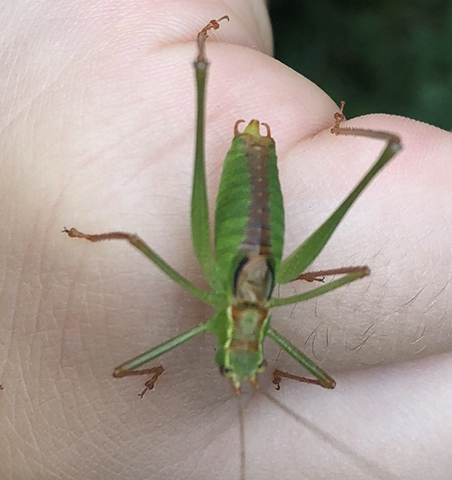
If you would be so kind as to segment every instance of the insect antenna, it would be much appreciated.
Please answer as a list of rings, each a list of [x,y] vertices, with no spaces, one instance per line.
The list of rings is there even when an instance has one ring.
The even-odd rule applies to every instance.
[[[364,472],[370,474],[372,478],[380,480],[387,480],[393,478],[393,474],[388,470],[385,469],[380,465],[360,454],[344,442],[340,440],[296,412],[262,389],[257,389],[256,392],[264,397],[273,404],[278,407],[297,422],[326,443],[330,445],[339,452],[350,459]]]
[[[240,480],[246,480],[246,463],[245,440],[244,417],[244,402],[243,395],[239,395],[237,398],[238,413],[239,425],[240,447]]]

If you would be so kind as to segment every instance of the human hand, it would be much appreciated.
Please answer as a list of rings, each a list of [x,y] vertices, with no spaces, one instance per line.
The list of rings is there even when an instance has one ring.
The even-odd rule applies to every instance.
[[[161,256],[198,285],[203,283],[190,246],[189,209],[194,141],[194,89],[193,66],[196,33],[211,19],[227,13],[232,20],[209,38],[206,51],[210,63],[207,98],[206,152],[211,206],[235,120],[256,118],[270,124],[277,146],[286,213],[286,249],[288,253],[323,221],[376,159],[383,145],[372,140],[336,137],[329,132],[337,106],[316,85],[264,54],[271,54],[271,33],[263,2],[133,2],[108,4],[100,1],[54,4],[3,1],[2,200],[1,204],[3,268],[2,304],[0,413],[2,421],[0,477],[15,479],[185,479],[238,478],[239,453],[236,400],[227,381],[221,378],[213,361],[215,338],[207,336],[194,340],[161,358],[166,370],[152,393],[138,399],[143,379],[112,379],[113,367],[207,318],[213,313],[174,284],[128,245],[117,242],[95,244],[67,238],[59,232],[64,225],[92,233],[121,230],[139,233]],[[262,388],[321,430],[308,427],[255,393],[245,412],[247,479],[362,478],[449,479],[451,432],[449,372],[452,321],[450,296],[451,182],[451,133],[399,117],[372,115],[346,122],[348,126],[388,130],[400,135],[405,149],[376,179],[348,215],[314,265],[321,268],[368,264],[372,276],[309,303],[274,311],[273,324],[337,379],[338,385],[334,392],[284,381],[278,394],[270,386],[271,367],[298,369],[269,344],[266,353],[270,371],[262,378]]]

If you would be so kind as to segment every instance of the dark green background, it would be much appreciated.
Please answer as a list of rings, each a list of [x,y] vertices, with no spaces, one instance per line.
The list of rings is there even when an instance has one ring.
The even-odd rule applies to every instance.
[[[448,130],[452,129],[452,1],[426,0],[270,0],[270,13],[274,30],[275,52],[276,58],[293,68],[321,87],[338,103],[342,100],[347,101],[346,114],[348,118],[368,113],[388,113],[401,115],[426,122]]]

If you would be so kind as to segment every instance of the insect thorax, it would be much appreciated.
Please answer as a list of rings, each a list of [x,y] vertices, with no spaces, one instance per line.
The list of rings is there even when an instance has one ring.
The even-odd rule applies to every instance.
[[[273,289],[274,281],[274,277],[273,272],[269,264],[267,257],[259,255],[254,256],[246,256],[237,270],[235,275],[233,291],[234,292],[233,305],[242,307],[251,306],[265,308],[266,301],[270,298]]]
[[[257,386],[257,374],[265,369],[263,354],[263,341],[269,322],[269,311],[266,307],[266,303],[271,294],[274,282],[274,275],[266,256],[258,255],[248,255],[242,261],[238,267],[233,286],[234,293],[232,302],[226,310],[225,315],[226,324],[224,348],[218,349],[216,359],[222,374],[230,379],[236,392],[240,392],[240,386],[243,381],[249,381],[252,385]]]

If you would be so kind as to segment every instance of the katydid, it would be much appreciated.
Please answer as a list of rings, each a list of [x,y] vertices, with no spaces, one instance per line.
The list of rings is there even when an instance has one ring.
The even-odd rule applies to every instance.
[[[266,365],[263,352],[263,340],[268,337],[284,350],[312,375],[313,379],[286,374],[277,369],[274,374],[274,382],[278,389],[282,376],[332,389],[336,381],[331,377],[270,325],[270,308],[298,303],[321,295],[368,275],[370,271],[367,266],[349,267],[304,273],[320,253],[347,212],[367,185],[401,148],[400,138],[392,134],[380,131],[345,128],[340,125],[344,118],[342,110],[335,115],[332,133],[379,139],[385,141],[385,147],[380,157],[347,198],[316,231],[286,258],[282,260],[284,233],[284,208],[278,173],[275,145],[268,125],[252,119],[241,132],[240,124],[245,120],[235,122],[232,144],[225,161],[216,203],[215,218],[214,249],[211,240],[205,173],[204,142],[205,87],[208,64],[205,54],[205,43],[210,31],[219,28],[219,22],[230,18],[223,16],[217,20],[213,20],[200,31],[197,38],[197,57],[194,63],[196,78],[197,108],[195,158],[191,207],[191,230],[194,253],[210,287],[208,291],[197,287],[168,264],[137,235],[123,232],[113,232],[101,234],[85,234],[74,228],[63,230],[71,237],[83,238],[92,242],[107,240],[126,240],[140,251],[169,277],[201,301],[215,308],[216,312],[211,318],[115,368],[113,377],[147,374],[152,376],[141,395],[152,388],[163,371],[161,366],[138,370],[139,367],[197,336],[208,332],[216,335],[218,343],[215,359],[222,375],[230,380],[234,392],[239,396],[243,382],[249,382],[253,387],[258,388],[258,374],[264,371]],[[271,298],[275,285],[299,280],[314,281],[328,275],[342,275],[337,279],[306,292],[285,298]],[[261,124],[265,131],[261,135]]]

